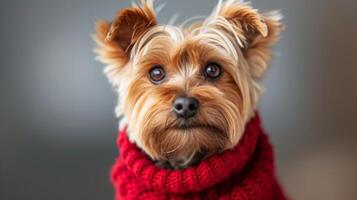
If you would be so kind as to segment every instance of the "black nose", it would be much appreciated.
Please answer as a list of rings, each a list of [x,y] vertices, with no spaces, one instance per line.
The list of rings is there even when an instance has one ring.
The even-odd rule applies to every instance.
[[[199,107],[199,103],[197,99],[192,97],[178,97],[174,100],[173,107],[173,108],[175,112],[178,117],[187,119],[195,116]]]

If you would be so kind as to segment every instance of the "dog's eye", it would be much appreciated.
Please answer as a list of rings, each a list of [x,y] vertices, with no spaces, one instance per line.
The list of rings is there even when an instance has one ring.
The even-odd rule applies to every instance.
[[[166,75],[166,73],[164,69],[162,68],[164,67],[159,66],[155,66],[150,70],[149,74],[149,78],[151,82],[155,84],[159,84],[165,79]]]
[[[222,72],[221,66],[215,63],[210,63],[205,66],[204,73],[205,77],[212,80],[216,80],[217,79],[221,76]]]

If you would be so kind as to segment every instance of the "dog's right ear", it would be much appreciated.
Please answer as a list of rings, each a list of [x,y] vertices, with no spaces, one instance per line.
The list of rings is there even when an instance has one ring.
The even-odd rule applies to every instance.
[[[131,49],[138,40],[148,29],[157,24],[156,19],[151,0],[141,0],[142,5],[138,6],[134,5],[133,7],[120,10],[117,14],[115,18],[112,22],[102,21],[98,21],[96,24],[96,30],[98,32],[94,35],[94,39],[98,45],[95,51],[98,55],[99,60],[108,65],[113,66],[110,68],[115,68],[118,70],[124,66],[129,61]]]

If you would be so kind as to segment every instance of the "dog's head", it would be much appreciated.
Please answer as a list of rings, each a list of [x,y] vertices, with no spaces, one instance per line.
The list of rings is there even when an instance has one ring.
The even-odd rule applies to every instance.
[[[158,24],[151,1],[142,1],[141,5],[120,10],[112,22],[101,21],[97,22],[97,32],[95,39],[98,45],[96,51],[100,60],[107,65],[105,72],[119,94],[119,100],[116,111],[119,116],[123,115],[128,127],[129,138],[134,142],[154,160],[169,161],[174,167],[191,165],[197,155],[206,156],[231,148],[237,144],[243,133],[245,124],[254,113],[259,98],[260,88],[258,83],[267,68],[267,63],[271,56],[270,46],[277,41],[281,29],[279,13],[274,12],[264,15],[259,13],[248,4],[235,0],[220,1],[213,13],[204,20],[195,22],[188,26],[175,26]]]

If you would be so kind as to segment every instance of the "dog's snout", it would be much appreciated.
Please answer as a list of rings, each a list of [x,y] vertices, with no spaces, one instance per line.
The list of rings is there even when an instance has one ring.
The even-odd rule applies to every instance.
[[[199,106],[199,102],[196,98],[190,97],[177,97],[174,101],[173,105],[173,109],[177,116],[178,117],[187,119],[195,116],[197,113]]]

